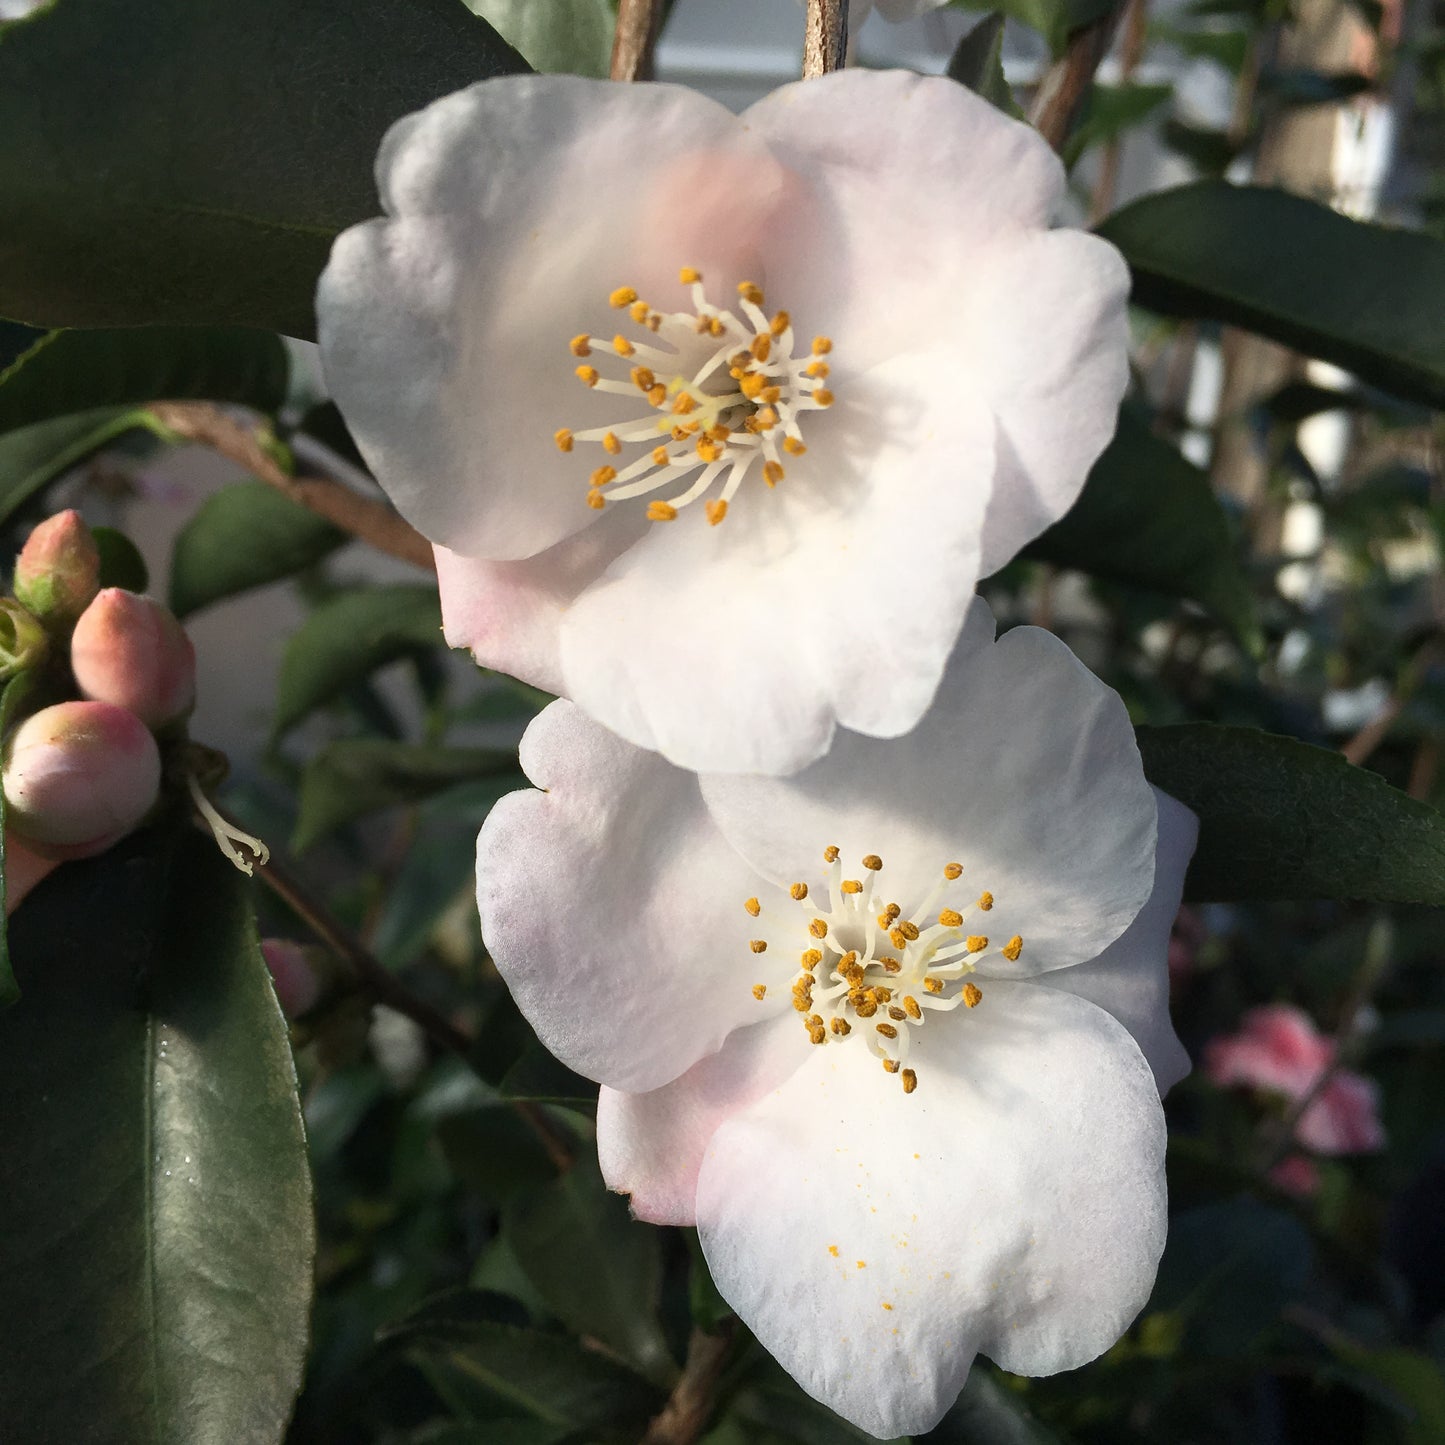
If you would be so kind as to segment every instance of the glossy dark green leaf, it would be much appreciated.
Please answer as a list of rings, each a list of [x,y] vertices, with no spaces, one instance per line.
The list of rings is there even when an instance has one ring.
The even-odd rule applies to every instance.
[[[1260,80],[1260,91],[1285,104],[1298,107],[1325,104],[1335,104],[1361,94],[1371,89],[1374,83],[1370,77],[1355,71],[1328,72],[1297,68],[1282,68],[1263,71]]]
[[[242,403],[266,412],[280,406],[286,393],[289,364],[284,342],[273,334],[236,328],[142,327],[130,329],[48,332],[0,375],[0,433],[103,406],[184,399]]]
[[[1198,171],[1211,175],[1222,175],[1240,152],[1242,144],[1226,131],[1193,124],[1173,116],[1166,118],[1160,132],[1161,138],[1165,146],[1192,163]]]
[[[187,522],[175,541],[170,576],[170,606],[177,616],[185,616],[224,598],[294,575],[344,545],[349,538],[340,530],[259,480],[233,483],[210,496]]]
[[[502,1212],[502,1231],[523,1270],[559,1319],[574,1331],[600,1339],[650,1379],[665,1384],[675,1369],[656,1316],[661,1271],[659,1231],[631,1218],[626,1199],[607,1190],[593,1157],[580,1158],[566,1174],[542,1187],[512,1195]]]
[[[12,919],[12,950],[24,997],[0,1018],[0,1130],[7,1181],[0,1207],[0,1388],[7,1438],[33,1445],[131,1445],[140,1440],[212,1445],[279,1441],[299,1382],[306,1345],[314,1244],[309,1181],[290,1043],[255,936],[248,882],[185,823],[133,837],[99,858],[63,866]]]
[[[1383,1400],[1400,1421],[1402,1445],[1436,1445],[1445,1438],[1445,1378],[1438,1361],[1423,1353],[1400,1347],[1368,1348],[1335,1331],[1329,1342],[1339,1359],[1352,1371],[1365,1378],[1373,1387],[1371,1393]]]
[[[1109,142],[1145,120],[1170,100],[1174,92],[1172,84],[1130,83],[1114,86],[1093,84],[1081,120],[1068,140],[1064,154],[1065,161],[1070,165],[1091,146]]]
[[[489,27],[456,0],[255,0],[245,4],[196,4],[191,0],[65,0],[0,38],[0,256],[0,313],[35,325],[96,327],[173,323],[235,324],[310,336],[315,282],[336,232],[378,210],[371,167],[387,125],[443,94],[526,65]]]
[[[126,408],[107,408],[54,419],[0,436],[0,524],[6,521],[39,491],[59,476],[125,435],[139,431],[162,434],[147,412]]]
[[[1200,841],[1186,881],[1186,896],[1198,900],[1230,901],[1254,898],[1349,899],[1445,905],[1445,815],[1403,794],[1375,774],[1350,764],[1335,752],[1250,728],[1194,723],[1135,730],[1149,781],[1189,805],[1200,816]]]
[[[1169,443],[1153,434],[1141,414],[1126,406],[1121,412],[1117,434],[1094,467],[1074,508],[1026,549],[1027,557],[1198,602],[1252,648],[1257,642],[1252,596],[1227,519],[1205,475]]]
[[[1432,406],[1445,405],[1445,330],[1438,318],[1445,301],[1445,242],[1434,236],[1353,220],[1323,205],[1277,190],[1204,181],[1144,197],[1107,218],[1097,230],[1122,250],[1134,273],[1134,301],[1165,314],[1229,322],[1338,365],[1387,390]]]
[[[605,79],[609,74],[611,50],[616,20],[615,7],[606,0],[465,0],[471,10],[482,17],[538,72],[571,73]]]
[[[149,583],[149,571],[141,554],[135,545],[124,533],[108,527],[96,527],[91,530],[99,555],[99,585],[103,588],[116,587],[138,593],[146,593]]]
[[[8,919],[6,909],[5,858],[6,853],[5,820],[6,807],[3,788],[0,788],[0,1011],[16,1003],[20,995],[10,956]],[[0,692],[0,746],[4,742],[34,683],[33,675],[22,673],[6,682]]]
[[[361,589],[341,593],[318,606],[290,639],[284,652],[279,679],[275,728],[278,735],[385,664],[420,649],[442,646],[440,607],[435,587],[399,585]]]
[[[1001,0],[967,0],[963,8],[996,10],[1041,34],[1055,55],[1061,54],[1071,34],[1107,15],[1114,7],[1114,0]]]
[[[1020,119],[1022,114],[1014,99],[1002,67],[1002,49],[1005,15],[1000,11],[989,14],[959,41],[949,61],[946,71],[947,75],[980,95],[1004,113]]]
[[[463,782],[489,776],[496,776],[495,796],[525,785],[515,752],[484,748],[448,747],[370,739],[346,739],[328,745],[308,764],[302,780],[294,846],[299,852],[338,827],[379,809],[418,802]]]

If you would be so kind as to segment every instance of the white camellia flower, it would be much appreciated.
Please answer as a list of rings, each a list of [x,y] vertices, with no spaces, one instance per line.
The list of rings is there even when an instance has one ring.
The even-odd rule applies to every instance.
[[[739,117],[688,89],[541,75],[490,79],[399,122],[383,142],[377,168],[385,217],[342,234],[319,287],[319,332],[327,380],[363,452],[400,511],[436,544],[446,636],[485,664],[568,698],[624,738],[698,771],[790,772],[824,754],[836,725],[876,737],[908,732],[931,701],[976,583],[1067,510],[1111,433],[1126,380],[1126,268],[1114,249],[1083,232],[1047,229],[1064,187],[1063,168],[1038,135],[946,78],[848,70],[780,89]]]
[[[1047,632],[1021,627],[994,643],[990,612],[975,601],[935,702],[914,732],[890,741],[841,732],[827,757],[791,778],[690,774],[617,738],[562,700],[537,717],[522,742],[522,763],[538,789],[502,799],[478,839],[478,893],[484,936],[517,1001],[549,1049],[601,1084],[597,1136],[604,1175],[648,1221],[695,1225],[721,1294],[805,1389],[863,1428],[883,1436],[930,1430],[954,1400],[978,1351],[1015,1373],[1046,1374],[1084,1364],[1111,1345],[1147,1300],[1166,1231],[1162,1093],[1188,1069],[1167,1014],[1167,944],[1197,826],[1191,811],[1147,785],[1123,703]]]

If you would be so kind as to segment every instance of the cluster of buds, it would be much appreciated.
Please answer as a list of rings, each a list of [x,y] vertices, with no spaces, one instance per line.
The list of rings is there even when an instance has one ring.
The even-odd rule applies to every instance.
[[[162,774],[160,742],[180,737],[195,698],[195,649],[172,613],[153,599],[117,588],[100,588],[100,557],[92,535],[75,511],[65,511],[44,521],[29,537],[15,564],[13,598],[0,601],[0,680],[33,671],[38,683],[26,701],[37,703],[4,740],[3,785],[6,809],[5,866],[7,912],[58,863],[101,853],[144,821],[158,804]]]

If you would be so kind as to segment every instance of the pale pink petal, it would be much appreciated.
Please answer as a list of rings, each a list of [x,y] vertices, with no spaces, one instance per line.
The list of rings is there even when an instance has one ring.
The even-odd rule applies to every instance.
[[[634,1215],[655,1224],[694,1225],[697,1179],[706,1147],[719,1124],[766,1094],[808,1061],[808,1045],[791,1011],[764,1023],[735,1030],[719,1051],[701,1060],[676,1080],[648,1093],[625,1093],[604,1086],[598,1095],[597,1146],[603,1176],[610,1188],[630,1195]]]
[[[1308,1015],[1292,1004],[1278,1004],[1253,1008],[1245,1017],[1240,1034],[1212,1039],[1205,1045],[1204,1064],[1207,1076],[1218,1086],[1243,1085],[1278,1093],[1296,1100],[1311,1090],[1334,1059],[1333,1041],[1318,1033]]]
[[[1301,1154],[1291,1154],[1269,1170],[1269,1180],[1281,1191],[1302,1198],[1309,1198],[1318,1191],[1321,1181],[1318,1165],[1311,1159]]]
[[[1082,1365],[1109,1347],[1147,1301],[1165,1235],[1164,1122],[1152,1073],[1125,1029],[1104,1011],[1056,990],[995,981],[976,1010],[929,1021],[914,1051],[918,1090],[909,1096],[855,1040],[813,1049],[806,1065],[765,1097],[719,1126],[708,1148],[698,1183],[698,1229],[714,1280],[743,1320],[803,1388],[863,1429],[881,1436],[927,1432],[953,1402],[978,1351],[1012,1372],[1046,1374]]]
[[[478,900],[484,941],[515,999],[548,1049],[576,1071],[617,1088],[646,1092],[670,1081],[720,1046],[731,1030],[788,1007],[787,984],[797,969],[796,957],[749,952],[767,924],[745,912],[745,900],[756,896],[769,909],[782,908],[787,896],[760,879],[720,836],[701,803],[695,778],[618,739],[565,701],[557,701],[532,721],[520,745],[523,769],[540,790],[509,794],[491,810],[478,839]],[[750,993],[755,982],[774,988],[763,1004]]]
[[[1386,1138],[1379,1116],[1379,1088],[1374,1081],[1351,1071],[1341,1070],[1334,1073],[1315,1099],[1306,1107],[1295,1128],[1295,1138],[1302,1144],[1321,1154],[1336,1155],[1378,1151],[1385,1146]]]
[[[1157,811],[1123,703],[1052,636],[1036,628],[1019,628],[994,643],[992,617],[983,601],[974,602],[934,704],[915,730],[889,742],[840,731],[827,757],[792,778],[705,776],[701,785],[711,813],[733,844],[765,877],[822,884],[824,847],[838,845],[846,863],[876,852],[886,865],[878,876],[884,893],[911,914],[952,861],[961,862],[964,874],[947,901],[961,911],[986,889],[995,906],[976,923],[981,932],[1000,943],[1019,933],[1025,944],[1010,976],[1024,976],[1093,959],[1124,932],[1152,893]]]

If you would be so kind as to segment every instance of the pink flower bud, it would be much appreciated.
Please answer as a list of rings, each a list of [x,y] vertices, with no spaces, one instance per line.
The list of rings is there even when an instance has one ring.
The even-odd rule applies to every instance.
[[[190,640],[170,610],[151,598],[116,588],[102,589],[79,619],[72,640],[72,668],[79,689],[88,698],[126,708],[152,728],[159,728],[185,715],[195,703],[195,652]]]
[[[296,1018],[308,1013],[316,1005],[321,993],[321,984],[306,948],[288,939],[262,939],[261,950],[272,977],[277,997],[287,1017]]]
[[[14,831],[7,828],[5,838],[4,878],[6,916],[12,915],[31,891],[52,871],[60,865],[58,861],[41,855],[31,850]]]
[[[14,579],[14,594],[33,614],[49,621],[72,623],[94,598],[98,590],[100,559],[96,543],[77,511],[69,510],[53,515],[33,530],[17,558]]]
[[[21,604],[11,599],[0,599],[0,682],[39,664],[48,650],[49,640],[42,624]]]
[[[36,851],[57,859],[86,857],[101,852],[138,825],[158,800],[161,768],[157,744],[143,723],[127,710],[103,702],[75,701],[47,707],[22,723],[9,743],[3,777],[8,823]]]

